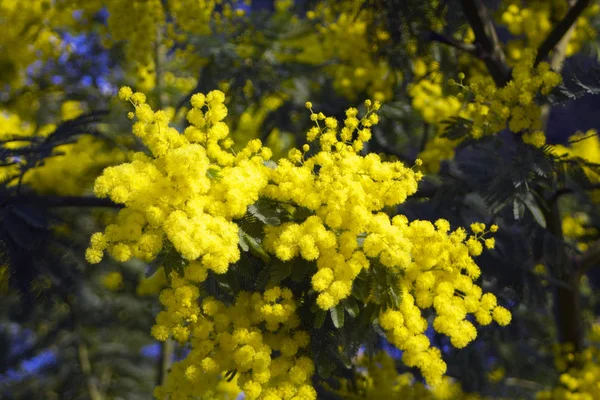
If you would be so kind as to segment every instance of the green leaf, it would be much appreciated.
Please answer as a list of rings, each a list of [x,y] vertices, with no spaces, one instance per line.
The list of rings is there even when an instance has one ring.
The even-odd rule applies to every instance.
[[[304,221],[311,216],[314,215],[314,211],[311,210],[303,207],[297,207],[293,215],[293,221],[300,223]]]
[[[238,232],[239,238],[239,245],[241,249],[245,252],[249,251],[250,247],[248,243],[245,238],[248,235],[241,229],[240,228]]]
[[[546,222],[544,214],[536,202],[534,197],[531,193],[527,193],[527,196],[523,199],[523,203],[532,214],[537,223],[544,228],[546,227]]]
[[[409,107],[405,104],[401,102],[397,102],[393,103],[388,103],[381,106],[380,112],[381,116],[387,118],[387,119],[398,120],[404,119],[409,112],[411,111]]]
[[[327,357],[327,353],[323,353],[318,356],[315,363],[319,376],[324,379],[328,379],[331,375],[334,370],[335,370],[335,366],[332,361],[332,357]]]
[[[341,302],[339,304],[329,310],[330,312],[331,318],[335,327],[339,329],[343,327],[344,325],[345,319],[344,310],[344,306]]]
[[[251,253],[257,257],[261,258],[265,263],[269,262],[271,258],[267,252],[263,249],[258,240],[253,237],[240,228],[239,232],[240,238],[240,243],[244,242],[244,245],[240,244],[240,246],[248,246]]]
[[[520,199],[515,198],[513,201],[513,215],[515,220],[518,220],[523,218],[525,210],[525,207],[523,203]]]
[[[220,169],[216,167],[212,167],[207,170],[206,175],[209,179],[217,181],[219,181],[222,177],[220,173]]]
[[[569,72],[563,77],[563,82],[553,90],[549,98],[551,104],[559,104],[588,95],[596,95],[600,94],[600,68],[597,66],[590,67],[587,63],[578,63],[572,65]]]
[[[266,199],[261,198],[256,202],[248,207],[248,212],[266,225],[277,226],[281,224],[280,215],[285,212],[276,202],[270,201]]]
[[[396,286],[392,284],[392,285],[389,286],[388,293],[390,299],[391,304],[394,308],[398,308],[400,306],[402,298],[402,292],[398,291]]]
[[[444,130],[441,136],[453,140],[462,138],[468,135],[471,131],[473,125],[473,121],[460,117],[454,117],[442,122],[448,124]]]
[[[277,284],[289,276],[292,270],[292,262],[284,262],[278,259],[274,259],[274,261],[270,263],[270,278],[269,282],[273,284]]]
[[[368,303],[361,311],[357,322],[361,325],[370,325],[373,320],[378,316],[381,308],[379,305],[372,303]]]
[[[358,304],[355,298],[353,297],[347,297],[343,302],[345,309],[352,318],[354,318],[360,313],[360,309]]]
[[[296,258],[287,262],[291,265],[291,270],[289,276],[289,278],[295,282],[300,282],[304,281],[308,277],[313,275],[316,271],[316,266],[314,262],[309,262],[305,260]]]
[[[257,277],[256,278],[256,282],[255,286],[258,291],[263,291],[261,290],[265,289],[269,282],[270,278],[270,273],[271,269],[269,264],[266,264],[259,272]]]
[[[363,302],[367,302],[371,292],[371,282],[370,275],[368,271],[362,271],[353,282],[352,295],[357,299]]]
[[[327,311],[319,308],[315,313],[314,326],[317,329],[321,328],[325,320],[326,314],[327,316]]]
[[[173,265],[173,270],[175,270],[179,276],[184,276],[184,267],[182,263],[177,263]]]

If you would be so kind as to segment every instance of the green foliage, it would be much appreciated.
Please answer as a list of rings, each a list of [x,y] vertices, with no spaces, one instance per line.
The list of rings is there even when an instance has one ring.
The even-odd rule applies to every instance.
[[[470,68],[481,68],[497,55],[485,53],[480,30],[471,24],[463,7],[476,1],[363,1],[359,9],[374,16],[366,26],[368,55],[362,58],[352,53],[312,63],[294,58],[302,51],[284,45],[309,39],[323,41],[316,28],[324,17],[304,18],[306,11],[319,2],[309,1],[277,13],[255,11],[220,30],[208,35],[189,33],[185,44],[157,45],[152,66],[160,77],[168,73],[197,80],[183,89],[160,78],[148,94],[150,104],[174,107],[173,126],[185,126],[184,110],[193,94],[226,87],[231,132],[243,127],[247,111],[256,109],[267,96],[277,95],[283,103],[252,125],[259,139],[281,145],[275,160],[293,143],[299,147],[306,142],[305,133],[313,125],[303,104],[310,99],[316,108],[343,121],[345,109],[373,95],[368,86],[346,95],[339,91],[340,78],[350,76],[350,85],[360,81],[356,60],[386,63],[390,93],[380,111],[381,123],[372,127],[373,138],[362,153],[374,152],[411,166],[430,140],[441,137],[460,142],[452,159],[442,161],[440,172],[426,176],[415,195],[387,214],[405,214],[409,220],[446,218],[454,229],[479,221],[500,226],[494,251],[485,252],[478,262],[483,272],[477,283],[511,308],[514,320],[508,329],[482,328],[476,341],[463,350],[454,349],[443,335],[431,334],[431,342],[443,350],[449,375],[461,383],[464,391],[508,398],[532,398],[538,390],[552,385],[557,372],[552,366],[551,344],[563,335],[553,296],[560,289],[567,289],[582,302],[581,324],[587,327],[597,318],[597,259],[593,251],[600,227],[598,200],[600,165],[577,156],[560,154],[553,145],[537,147],[523,143],[522,132],[506,132],[474,139],[472,119],[455,115],[436,125],[424,122],[407,91],[419,79],[434,79],[435,72],[416,76],[415,58],[439,64],[446,95],[446,80]],[[105,16],[98,15],[88,21],[91,27],[65,28],[63,34],[82,31],[97,57],[82,61],[76,51],[63,55],[64,62],[45,61],[28,73],[29,86],[18,90],[3,82],[0,88],[0,125],[5,111],[23,116],[34,127],[32,137],[0,130],[0,167],[7,173],[0,175],[0,268],[5,267],[0,277],[0,374],[17,371],[23,374],[22,381],[0,378],[0,397],[10,394],[14,399],[90,397],[90,385],[96,385],[105,398],[147,399],[171,358],[184,355],[186,348],[162,355],[167,361],[144,357],[139,350],[154,343],[148,333],[161,306],[156,295],[142,298],[135,293],[140,283],[162,269],[170,285],[173,272],[183,276],[188,262],[168,244],[152,262],[107,260],[93,268],[82,259],[90,235],[110,223],[117,205],[91,196],[92,180],[88,178],[79,195],[66,196],[54,191],[40,192],[26,178],[35,170],[64,155],[64,146],[92,137],[101,140],[108,150],[144,150],[141,143],[128,134],[132,123],[116,116],[118,107],[112,101],[118,85],[142,86],[133,71],[143,63],[128,58],[124,42],[106,50],[100,44]],[[356,355],[363,350],[369,357],[388,345],[377,319],[383,310],[400,307],[405,296],[396,286],[401,275],[375,261],[354,280],[350,295],[328,311],[315,306],[318,294],[309,283],[317,266],[298,258],[284,262],[266,252],[264,228],[304,222],[313,211],[261,198],[237,221],[241,259],[221,275],[210,271],[200,286],[201,300],[209,296],[231,306],[240,292],[262,292],[274,286],[289,287],[298,302],[298,316],[311,339],[308,353],[317,366],[313,382],[321,399],[325,386],[339,388],[343,378],[356,390],[356,377],[364,372],[356,366]],[[562,83],[548,97],[538,96],[535,101],[561,106],[600,92],[600,68],[568,60]],[[58,121],[58,103],[78,98],[92,111],[61,123],[49,134],[42,129],[45,123]],[[574,239],[563,233],[561,218],[579,213],[587,215],[582,235]],[[27,374],[22,362],[52,351],[57,361],[35,374]],[[123,277],[122,288],[112,292],[102,281],[107,272],[118,272]],[[14,80],[16,64],[1,54],[0,75]],[[492,383],[487,373],[501,365],[510,379]],[[469,24],[477,36],[474,44],[460,42]],[[223,180],[222,170],[210,167],[206,174],[214,183]],[[106,57],[111,70],[94,70],[92,63]],[[469,52],[480,58],[468,66],[460,57]],[[235,369],[226,372],[224,379],[233,382],[241,373]],[[85,371],[82,351],[88,355],[91,371]],[[92,86],[80,83],[85,75],[94,77]],[[380,29],[389,34],[389,39],[378,39]],[[246,44],[252,48],[248,55],[239,49]],[[539,263],[547,268],[544,274],[535,269]],[[398,360],[398,372],[409,370]],[[587,280],[572,280],[574,272]],[[277,160],[266,163],[276,169]],[[530,382],[521,387],[513,382]],[[434,313],[423,315],[432,321]]]

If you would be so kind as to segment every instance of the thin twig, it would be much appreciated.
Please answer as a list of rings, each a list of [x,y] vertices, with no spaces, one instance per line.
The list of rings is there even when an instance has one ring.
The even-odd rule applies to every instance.
[[[576,262],[568,256],[567,250],[563,244],[559,244],[555,261],[560,264],[558,279],[572,286],[576,290],[570,290],[563,287],[556,287],[553,294],[554,300],[554,309],[558,338],[561,343],[572,343],[576,352],[580,351],[583,346],[583,318],[579,290],[580,276],[580,271],[577,267]],[[558,203],[555,202],[550,204],[550,210],[545,212],[546,219],[550,233],[561,242],[564,242],[564,236],[562,228],[562,221]]]
[[[479,58],[483,60],[497,87],[504,87],[510,79],[510,69],[507,64],[505,55],[498,37],[492,20],[488,14],[487,9],[481,0],[462,0],[462,5],[463,11],[475,35],[476,41],[476,45],[480,46]]]
[[[566,53],[567,45],[573,33],[573,26],[571,26],[556,43],[550,62],[551,69],[560,74],[562,70],[564,60],[566,57]],[[550,112],[551,112],[551,105],[547,103],[542,105],[541,110],[541,116],[543,124],[543,130],[547,131]],[[568,0],[569,6],[573,6],[575,1],[576,0]],[[538,63],[537,58],[541,52],[538,51],[535,64],[536,66]],[[551,33],[547,38],[548,39],[550,37]]]
[[[433,31],[429,33],[427,39],[433,41],[445,44],[458,49],[465,52],[477,55],[477,46],[471,43],[468,43],[449,37],[443,35]]]
[[[538,391],[544,388],[544,385],[541,384],[537,382],[522,379],[514,377],[509,377],[505,379],[505,384],[508,386],[522,387],[522,388],[534,390]]]
[[[571,144],[579,142],[586,140],[595,136],[598,136],[598,132],[591,134],[587,136],[586,136],[576,139],[569,140],[568,143]]]
[[[552,204],[556,202],[560,197],[564,195],[576,193],[575,189],[569,188],[563,188],[556,190],[553,194],[548,200],[548,204]],[[583,189],[587,191],[595,190],[599,190],[600,188],[600,184],[595,184],[588,188]]]
[[[535,65],[537,65],[547,57],[551,51],[555,49],[555,48],[571,28],[577,19],[591,2],[591,0],[578,0],[569,10],[563,19],[557,23],[539,47],[535,61]]]
[[[89,358],[87,346],[82,342],[78,345],[78,352],[79,360],[82,372],[85,377],[89,395],[91,400],[102,400],[102,396],[97,386],[95,377],[93,375],[91,365]]]
[[[159,360],[157,366],[157,372],[156,385],[164,385],[169,371],[171,367],[174,352],[175,348],[175,342],[171,339],[167,339],[166,341],[161,343],[160,354]]]

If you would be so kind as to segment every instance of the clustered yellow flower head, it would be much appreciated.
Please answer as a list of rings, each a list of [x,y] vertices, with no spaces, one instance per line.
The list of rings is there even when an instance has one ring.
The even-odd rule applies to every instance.
[[[190,124],[183,135],[168,125],[169,117],[165,112],[152,110],[142,93],[133,93],[130,88],[124,87],[119,92],[120,99],[133,103],[137,120],[132,130],[150,150],[151,156],[140,153],[134,154],[132,162],[106,169],[96,181],[94,191],[100,197],[108,197],[126,207],[119,212],[116,222],[108,226],[104,233],[96,233],[86,254],[89,262],[96,263],[101,260],[103,251],[108,250],[118,261],[126,261],[133,256],[151,261],[163,247],[163,243],[168,240],[185,260],[202,260],[186,270],[191,279],[202,281],[208,268],[220,274],[226,272],[229,264],[239,259],[238,240],[238,227],[231,219],[243,216],[248,206],[258,200],[259,191],[268,183],[263,162],[272,154],[257,140],[252,141],[236,155],[227,150],[233,143],[228,137],[229,129],[223,120],[227,114],[223,93],[219,91],[193,95],[191,102],[193,107],[186,116]]]
[[[454,157],[454,149],[459,141],[440,136],[447,126],[448,119],[458,115],[463,105],[458,97],[444,93],[443,86],[444,75],[439,69],[439,63],[429,60],[428,66],[424,58],[417,58],[413,64],[414,73],[418,80],[409,86],[408,93],[411,98],[411,105],[422,117],[425,122],[433,126],[434,136],[426,144],[425,148],[418,155],[423,163],[423,171],[428,172],[439,172],[441,161],[450,159]]]
[[[422,115],[424,121],[433,125],[437,125],[451,117],[457,115],[462,105],[461,101],[455,96],[444,94],[442,84],[444,80],[444,75],[439,69],[439,63],[429,60],[429,67],[425,66],[425,59],[419,58],[414,61],[415,74],[418,80],[409,86],[408,93],[412,100],[411,103],[412,107]]]
[[[476,328],[466,318],[468,313],[473,313],[480,324],[487,326],[493,319],[503,325],[510,323],[510,312],[496,303],[496,298],[491,294],[482,295],[481,288],[472,282],[479,277],[480,270],[471,257],[481,255],[483,247],[494,248],[493,238],[483,236],[498,229],[494,224],[488,232],[482,223],[472,225],[473,234],[469,238],[463,228],[449,234],[450,226],[446,220],[410,222],[401,214],[392,219],[382,211],[384,207],[398,205],[416,191],[421,174],[397,162],[383,162],[374,153],[363,156],[357,153],[371,136],[370,127],[379,121],[373,116],[380,104],[366,101],[367,114],[358,120],[356,109],[348,109],[343,126],[335,119],[312,111],[312,104],[308,103],[315,126],[306,134],[309,142],[319,142],[320,151],[307,159],[297,150],[292,150],[287,160],[281,160],[277,168],[271,171],[270,182],[263,192],[269,197],[313,212],[303,223],[289,222],[280,226],[267,228],[264,243],[266,250],[285,261],[298,256],[308,261],[315,261],[318,270],[311,280],[313,289],[319,293],[316,300],[318,306],[326,311],[351,295],[353,283],[359,274],[377,266],[398,274],[397,291],[403,294],[399,309],[388,308],[380,316],[380,323],[392,343],[404,351],[403,360],[407,365],[419,367],[429,383],[439,383],[446,369],[439,350],[431,347],[429,340],[424,334],[428,324],[421,314],[422,310],[433,306],[438,316],[434,322],[434,329],[449,336],[456,347],[464,347],[476,337]]]
[[[467,105],[467,114],[473,121],[473,136],[476,138],[496,133],[506,128],[507,121],[509,130],[515,133],[523,133],[523,140],[540,148],[546,142],[541,123],[541,109],[535,100],[536,94],[548,95],[552,89],[561,82],[561,75],[551,70],[548,63],[543,62],[534,67],[535,51],[527,50],[522,58],[512,71],[512,78],[503,88],[497,88],[490,76],[473,78],[469,86],[474,96],[474,101]]]
[[[447,369],[439,350],[430,346],[430,341],[424,333],[428,326],[428,322],[422,315],[422,310],[433,307],[436,314],[432,327],[438,332],[449,336],[454,347],[462,348],[475,339],[477,332],[475,326],[467,318],[467,314],[473,314],[480,325],[488,325],[494,320],[501,325],[509,324],[512,315],[506,308],[497,305],[496,297],[490,293],[483,294],[481,288],[473,282],[481,272],[471,257],[481,254],[483,247],[494,248],[493,238],[485,239],[485,224],[472,224],[473,235],[467,238],[465,230],[460,228],[448,235],[449,225],[446,220],[438,220],[434,225],[427,221],[415,221],[409,224],[400,225],[411,246],[412,261],[399,280],[399,286],[403,294],[401,303],[398,309],[386,309],[379,317],[379,323],[386,332],[389,341],[403,351],[403,360],[406,365],[418,367],[429,384],[438,384]],[[492,225],[489,232],[495,231],[498,226]]]
[[[295,49],[293,56],[283,53],[277,57],[282,61],[290,60],[315,65],[327,64],[324,70],[332,80],[333,87],[337,92],[350,99],[356,99],[359,94],[365,92],[375,100],[389,99],[392,95],[393,84],[402,78],[400,71],[393,71],[388,62],[377,54],[378,46],[391,38],[388,32],[378,27],[372,34],[368,27],[373,25],[375,19],[374,12],[363,6],[364,0],[352,1],[327,1],[319,2],[314,9],[307,12],[307,19],[316,21],[317,33],[304,35],[297,39],[281,41],[285,50]]]
[[[341,380],[339,389],[335,390],[331,387],[329,390],[339,395],[342,399],[355,400],[361,399],[378,400],[400,399],[407,400],[477,400],[481,399],[480,395],[464,393],[459,383],[446,376],[439,385],[432,387],[417,381],[411,373],[398,374],[395,361],[387,352],[382,351],[371,357],[361,353],[356,360],[357,366],[355,374],[352,380],[346,379]]]
[[[441,73],[432,74],[437,68],[434,62],[428,69],[420,58],[415,61],[415,73],[422,74],[422,78],[409,88],[413,108],[421,114],[425,122],[432,125],[437,132],[426,144],[419,156],[423,161],[425,172],[438,172],[442,161],[454,158],[454,149],[461,139],[451,139],[440,135],[447,126],[448,118],[459,117],[472,121],[471,135],[476,139],[502,131],[508,127],[512,132],[521,134],[524,142],[539,147],[546,145],[546,138],[542,128],[541,108],[536,99],[539,94],[546,95],[561,82],[561,76],[550,69],[550,64],[543,62],[534,67],[536,50],[526,49],[520,55],[512,71],[512,78],[504,87],[498,88],[490,75],[474,68],[478,63],[471,60],[464,68],[469,71],[469,83],[464,85],[465,73],[458,73],[459,81],[449,80],[450,86],[460,86],[465,91],[456,97],[444,93],[441,84],[443,76]],[[464,103],[458,100],[464,98],[467,93],[471,95],[470,100]],[[425,76],[428,71],[431,76]]]
[[[99,262],[105,250],[122,262],[133,256],[151,261],[165,245],[174,248],[187,263],[181,276],[173,275],[171,287],[160,294],[167,311],[161,312],[151,333],[160,341],[172,336],[181,343],[191,342],[192,352],[182,363],[178,363],[157,396],[172,393],[184,398],[202,391],[227,371],[239,372],[238,383],[248,398],[273,399],[312,399],[316,394],[308,383],[313,372],[311,359],[295,355],[308,345],[308,336],[300,331],[295,302],[289,289],[276,287],[261,293],[236,293],[235,305],[224,305],[200,292],[197,284],[207,278],[208,270],[221,275],[240,258],[237,220],[245,214],[249,206],[262,197],[286,206],[292,220],[276,226],[266,225],[260,244],[269,255],[286,262],[298,257],[304,261],[293,267],[318,270],[309,278],[312,289],[303,300],[312,299],[321,310],[328,310],[352,295],[353,282],[361,273],[369,274],[378,269],[393,277],[391,287],[399,296],[398,304],[382,306],[378,321],[392,343],[404,351],[403,360],[408,365],[420,368],[428,383],[439,384],[446,369],[439,350],[431,347],[425,332],[428,325],[421,312],[432,307],[435,311],[434,330],[449,336],[456,347],[464,347],[477,336],[475,326],[465,318],[471,313],[482,326],[495,320],[502,325],[510,323],[510,312],[497,304],[496,298],[473,283],[481,273],[472,257],[480,255],[484,247],[494,248],[494,241],[489,235],[498,229],[479,223],[471,225],[472,236],[461,228],[451,232],[448,221],[409,221],[403,214],[391,218],[384,211],[400,204],[416,191],[422,174],[398,162],[384,162],[375,154],[360,155],[365,143],[371,138],[371,128],[378,123],[379,102],[365,101],[366,112],[360,117],[357,108],[349,108],[343,121],[313,111],[311,102],[306,103],[315,126],[306,133],[308,143],[301,150],[293,149],[275,165],[266,162],[272,153],[257,140],[250,141],[239,153],[233,153],[227,125],[223,121],[227,113],[222,91],[193,95],[187,118],[191,125],[181,134],[170,126],[167,113],[151,110],[144,95],[125,87],[120,90],[119,97],[135,106],[134,132],[148,148],[151,155],[135,154],[133,162],[106,169],[95,183],[95,194],[125,205],[112,225],[93,235],[86,256],[90,262]],[[360,299],[367,304],[373,299]]]
[[[308,333],[299,329],[300,321],[296,313],[297,303],[289,289],[274,287],[267,290],[263,294],[243,292],[238,295],[234,304],[229,306],[209,297],[199,300],[199,291],[197,287],[174,275],[171,288],[163,291],[159,297],[166,309],[157,315],[157,323],[152,329],[152,334],[159,340],[165,340],[171,335],[181,343],[189,342],[192,349],[185,359],[174,364],[164,384],[155,390],[156,399],[162,399],[168,395],[181,399],[201,397],[211,391],[223,378],[224,373],[234,371],[237,376],[237,383],[248,399],[288,399],[307,400],[316,399],[316,392],[309,381],[315,369],[312,360],[304,354],[310,339]],[[279,354],[276,358],[274,352]]]
[[[524,2],[517,0],[505,0],[501,8],[499,22],[505,25],[513,35],[524,38],[510,41],[507,47],[507,53],[511,61],[519,61],[523,55],[522,48],[538,48],[551,31],[555,23],[563,18],[568,10],[569,2],[561,0],[528,0]],[[586,41],[594,38],[597,34],[590,21],[590,17],[597,15],[600,11],[600,5],[593,4],[576,20],[566,46],[566,56],[570,56],[578,52]]]
[[[592,400],[597,399],[600,392],[600,324],[594,322],[588,334],[589,345],[577,353],[572,343],[568,343],[556,344],[553,349],[555,354],[555,365],[557,370],[560,374],[554,387],[538,392],[536,396],[536,400]]]

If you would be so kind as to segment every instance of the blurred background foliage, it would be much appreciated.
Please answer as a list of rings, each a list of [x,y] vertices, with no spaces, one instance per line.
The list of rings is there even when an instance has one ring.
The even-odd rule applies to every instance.
[[[355,363],[334,377],[315,376],[320,398],[459,398],[463,397],[530,398],[597,398],[600,388],[590,397],[559,397],[580,390],[561,375],[570,359],[584,353],[583,370],[599,382],[598,354],[593,351],[598,335],[599,246],[600,144],[596,132],[600,125],[596,114],[600,84],[599,5],[594,1],[540,0],[474,0],[270,1],[108,0],[50,0],[32,1],[0,0],[0,272],[0,399],[148,399],[173,360],[184,355],[187,349],[154,342],[149,333],[159,306],[156,294],[166,283],[161,267],[168,253],[153,263],[105,261],[92,267],[82,259],[90,234],[103,228],[119,206],[91,195],[92,180],[107,166],[118,164],[144,147],[130,132],[125,108],[114,99],[119,86],[128,85],[148,95],[151,106],[167,110],[175,127],[183,127],[191,94],[218,88],[226,93],[232,137],[239,144],[258,137],[280,158],[292,147],[305,145],[304,133],[312,126],[304,105],[309,99],[317,110],[342,120],[344,110],[368,98],[382,101],[381,120],[366,151],[411,164],[420,157],[426,176],[418,192],[396,211],[412,219],[446,219],[456,228],[476,221],[499,224],[495,250],[481,256],[482,289],[493,292],[514,314],[509,327],[483,327],[475,342],[458,351],[443,337],[432,334],[432,342],[443,349],[452,381],[439,393],[425,388],[418,373],[402,365],[395,350],[375,332],[369,347],[349,355]],[[510,132],[507,127],[483,134],[474,134],[478,116],[495,111],[479,88],[507,85],[511,71],[527,60],[527,49],[537,50],[563,78],[553,91],[529,100],[538,114],[544,141],[527,139],[528,132]],[[555,31],[570,16],[569,6],[581,8],[562,34]],[[225,383],[215,395],[232,399],[237,395]],[[543,45],[555,35],[550,50]]]

